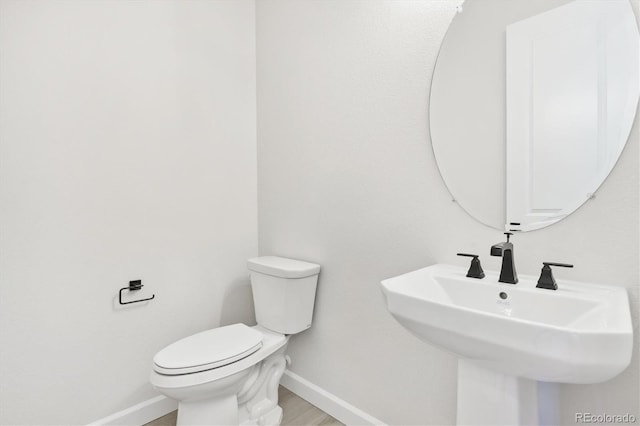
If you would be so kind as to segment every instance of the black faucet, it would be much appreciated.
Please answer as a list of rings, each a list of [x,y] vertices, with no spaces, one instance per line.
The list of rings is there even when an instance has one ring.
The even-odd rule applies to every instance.
[[[463,253],[457,253],[458,256],[468,257],[472,257],[471,264],[466,276],[472,278],[483,279],[485,275],[483,270],[479,259],[479,255]]]
[[[507,241],[493,245],[490,252],[491,256],[502,256],[502,265],[499,280],[499,282],[514,284],[518,283],[517,275],[514,260],[513,249],[513,245],[509,240],[512,233],[506,231]]]
[[[552,290],[557,290],[558,288],[556,281],[553,276],[551,266],[556,266],[560,267],[573,268],[573,264],[557,263],[547,262],[543,262],[543,266],[540,277],[537,283],[536,288],[540,288]]]

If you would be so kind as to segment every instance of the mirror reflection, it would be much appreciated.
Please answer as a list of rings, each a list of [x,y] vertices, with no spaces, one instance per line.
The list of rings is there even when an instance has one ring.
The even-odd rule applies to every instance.
[[[433,147],[439,169],[448,188],[460,206],[482,223],[500,229],[534,230],[553,224],[570,214],[591,197],[615,165],[629,136],[634,121],[640,93],[639,42],[637,22],[629,0],[466,0],[453,20],[442,45],[433,78],[430,105],[430,123]]]

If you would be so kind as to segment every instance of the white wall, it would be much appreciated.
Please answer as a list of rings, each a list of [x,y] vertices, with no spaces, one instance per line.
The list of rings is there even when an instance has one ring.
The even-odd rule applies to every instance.
[[[292,371],[389,424],[452,424],[455,420],[456,392],[456,359],[410,335],[387,314],[378,281],[437,262],[466,265],[467,260],[456,258],[456,251],[480,252],[485,269],[499,269],[501,259],[488,257],[489,246],[504,239],[501,233],[478,224],[453,203],[439,175],[431,149],[428,127],[428,93],[437,53],[457,2],[446,1],[354,0],[301,1],[297,0],[274,0],[257,2],[259,252],[304,258],[322,264],[313,328],[291,339]],[[573,279],[608,283],[629,288],[637,336],[639,265],[639,135],[637,121],[631,139],[614,171],[600,189],[597,196],[564,221],[545,230],[514,236],[518,273],[538,274],[542,261],[564,261],[576,264],[574,269],[555,273],[558,280]],[[563,386],[560,396],[562,423],[573,424],[575,411],[639,414],[637,350],[630,368],[620,376],[604,384],[584,386]]]
[[[1,0],[0,11],[0,424],[81,424],[96,420],[156,395],[147,382],[153,354],[163,346],[193,332],[239,320],[253,321],[245,261],[257,252],[255,96],[255,10],[253,1],[23,1]],[[156,294],[151,303],[120,308],[114,300],[119,288],[136,278],[143,278],[143,295]]]

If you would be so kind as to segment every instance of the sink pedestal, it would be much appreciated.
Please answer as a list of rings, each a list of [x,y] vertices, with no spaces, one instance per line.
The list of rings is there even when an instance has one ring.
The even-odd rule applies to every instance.
[[[458,364],[457,425],[551,425],[558,424],[555,407],[557,399],[555,395],[556,386],[531,380],[498,373],[480,366],[469,360],[459,359]]]

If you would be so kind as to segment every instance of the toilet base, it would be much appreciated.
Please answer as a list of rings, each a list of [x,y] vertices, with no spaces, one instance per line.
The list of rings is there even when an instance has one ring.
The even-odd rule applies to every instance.
[[[253,371],[251,376],[246,381],[244,386],[238,394],[238,410],[239,424],[243,426],[276,426],[280,425],[283,413],[282,409],[278,404],[278,389],[281,378],[288,363],[288,358],[285,354],[287,346],[286,344],[263,361],[258,368]]]
[[[241,423],[240,422],[240,426],[280,426],[283,416],[283,409],[279,406],[277,406],[267,413],[262,415],[259,419],[248,419]]]
[[[179,400],[178,409],[177,426],[208,425],[275,426],[279,426],[283,416],[283,410],[278,404],[278,389],[280,381],[288,362],[288,358],[285,354],[286,342],[281,348],[247,371],[243,371],[236,374],[245,376],[239,384],[235,392],[225,395],[218,393],[199,399],[191,399],[200,392],[195,392],[188,398]],[[233,381],[238,379],[230,377],[225,380]],[[213,382],[207,386],[214,386]]]
[[[235,394],[222,398],[208,399],[193,401],[194,400],[180,401],[178,405],[177,426],[198,425],[234,425],[238,424],[237,407],[237,398]]]

